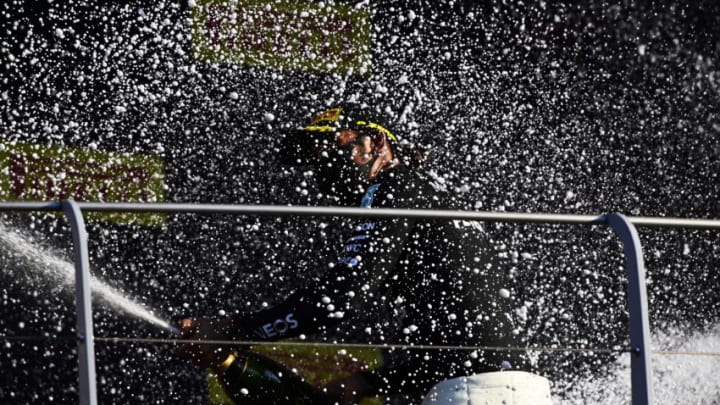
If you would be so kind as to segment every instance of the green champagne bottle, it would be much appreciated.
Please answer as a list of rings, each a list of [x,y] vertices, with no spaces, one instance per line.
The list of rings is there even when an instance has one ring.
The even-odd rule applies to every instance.
[[[226,393],[237,405],[269,405],[274,404],[281,405],[321,405],[333,403],[319,390],[282,365],[264,356],[248,351],[231,354],[217,367],[216,371]]]

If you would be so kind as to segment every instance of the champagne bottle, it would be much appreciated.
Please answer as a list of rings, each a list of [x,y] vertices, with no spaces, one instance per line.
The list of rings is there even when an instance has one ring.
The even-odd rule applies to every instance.
[[[290,405],[319,405],[332,403],[320,390],[306,382],[297,375],[282,365],[264,356],[247,351],[231,354],[216,369],[220,381],[229,397],[238,405],[248,404],[257,405],[285,404]]]

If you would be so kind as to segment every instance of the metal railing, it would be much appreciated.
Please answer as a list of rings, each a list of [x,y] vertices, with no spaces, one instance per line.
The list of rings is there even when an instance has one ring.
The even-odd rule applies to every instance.
[[[96,405],[97,401],[94,341],[91,306],[89,257],[87,236],[83,212],[168,213],[223,214],[277,216],[328,216],[343,217],[439,219],[493,222],[598,225],[609,226],[620,239],[624,248],[628,281],[629,328],[631,359],[632,405],[648,405],[653,403],[649,322],[644,264],[641,245],[635,226],[720,229],[720,220],[709,220],[651,217],[627,217],[621,214],[612,214],[595,216],[496,212],[480,212],[409,209],[372,209],[360,208],[201,204],[163,203],[103,203],[64,201],[60,202],[0,202],[0,211],[63,211],[69,220],[73,239],[74,261],[76,277],[77,331],[79,359],[80,388],[79,395],[81,404]]]

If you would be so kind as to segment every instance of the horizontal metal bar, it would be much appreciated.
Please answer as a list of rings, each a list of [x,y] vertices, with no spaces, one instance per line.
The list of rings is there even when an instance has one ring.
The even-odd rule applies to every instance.
[[[77,204],[82,211],[105,212],[153,212],[176,213],[220,214],[262,215],[273,216],[331,216],[377,218],[416,218],[460,220],[530,222],[543,223],[596,224],[605,224],[605,216],[561,214],[547,214],[492,212],[482,212],[443,210],[415,209],[373,209],[359,208],[259,205],[200,204],[186,203],[113,203],[79,202]],[[0,211],[35,210],[44,211],[60,210],[60,205],[49,203],[28,203],[12,202],[10,203],[0,203]]]
[[[672,217],[628,217],[628,218],[632,224],[638,227],[659,227],[682,228],[707,229],[720,229],[720,220],[702,219],[670,218]]]
[[[25,202],[15,201],[10,202],[0,202],[0,211],[62,211],[62,206],[61,202],[41,202],[29,201]]]
[[[201,204],[189,203],[124,203],[76,202],[81,210],[99,212],[153,212],[176,213],[256,215],[279,216],[329,216],[379,218],[416,218],[459,220],[469,220],[498,222],[577,224],[596,225],[608,223],[605,215],[588,215],[498,212],[413,209],[399,209],[331,207],[319,207],[264,205]],[[701,229],[720,229],[720,220],[704,219],[692,219],[665,217],[627,217],[632,224],[639,227],[677,227]],[[61,204],[57,202],[0,202],[0,211],[61,211]]]

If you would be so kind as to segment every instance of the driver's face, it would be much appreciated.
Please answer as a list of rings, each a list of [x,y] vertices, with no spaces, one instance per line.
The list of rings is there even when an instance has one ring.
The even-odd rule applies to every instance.
[[[361,166],[369,163],[372,159],[372,155],[373,145],[370,137],[366,136],[361,137],[360,132],[348,129],[340,130],[336,137],[336,141],[338,149],[344,149],[352,145],[350,150],[352,161],[356,164]]]

